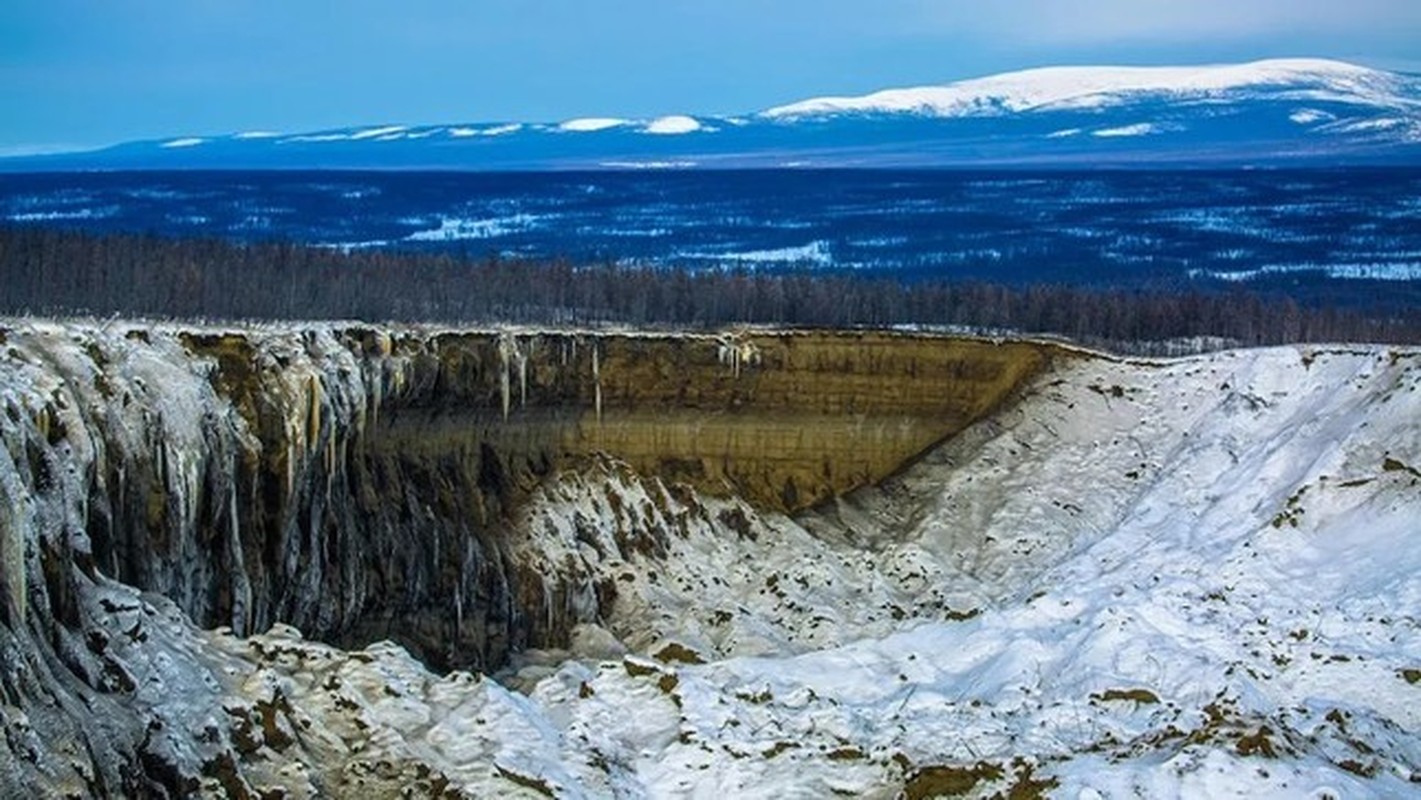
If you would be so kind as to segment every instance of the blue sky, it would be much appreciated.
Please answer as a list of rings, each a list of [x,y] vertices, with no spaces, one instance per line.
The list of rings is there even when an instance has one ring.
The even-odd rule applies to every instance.
[[[556,120],[589,115],[646,116],[679,112],[743,112],[817,95],[940,82],[1047,64],[1151,64],[1238,61],[1277,56],[1323,56],[1421,72],[1421,0],[700,0],[403,0],[122,0],[7,0],[0,9],[0,153],[101,144],[128,139],[259,129],[289,131],[367,123]]]

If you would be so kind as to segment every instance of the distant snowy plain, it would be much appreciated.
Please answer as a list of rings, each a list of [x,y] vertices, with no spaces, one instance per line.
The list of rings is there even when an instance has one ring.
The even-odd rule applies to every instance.
[[[1232,286],[1238,284],[1303,293],[1339,283],[1387,282],[1395,288],[1416,283],[1421,250],[1421,168],[1239,171],[772,171],[718,172],[633,169],[615,172],[510,174],[291,172],[103,173],[0,176],[0,222],[114,232],[211,237],[242,241],[286,240],[344,249],[438,250],[482,257],[568,258],[581,263],[621,262],[695,268],[855,270],[914,278],[935,277],[1020,282],[1047,281],[1093,286]]]

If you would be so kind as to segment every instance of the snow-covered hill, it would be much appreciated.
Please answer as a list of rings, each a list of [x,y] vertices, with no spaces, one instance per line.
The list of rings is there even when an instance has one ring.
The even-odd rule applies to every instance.
[[[184,135],[81,153],[3,159],[0,170],[97,168],[359,168],[564,169],[819,166],[852,167],[1029,164],[1065,165],[1132,164],[1421,163],[1421,78],[1322,59],[1279,59],[1242,64],[1189,67],[1057,67],[1029,70],[935,86],[886,90],[860,97],[820,97],[739,116],[672,115],[638,120],[607,116],[538,123],[504,121],[450,125],[387,124],[286,134],[258,131],[221,135]]]
[[[943,117],[992,115],[1116,107],[1148,97],[1181,102],[1226,102],[1250,99],[1274,99],[1347,103],[1356,106],[1414,111],[1421,107],[1415,79],[1336,61],[1317,59],[1277,59],[1250,63],[1185,67],[1052,67],[1014,72],[939,86],[887,90],[860,97],[829,97],[812,99],[767,110],[765,116],[789,118],[846,113],[912,113]]]

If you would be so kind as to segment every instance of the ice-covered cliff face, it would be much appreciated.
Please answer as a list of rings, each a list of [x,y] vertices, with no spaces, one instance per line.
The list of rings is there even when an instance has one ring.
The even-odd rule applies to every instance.
[[[735,495],[767,510],[794,510],[873,481],[995,407],[1051,357],[1052,347],[875,334],[616,335],[380,330],[323,326],[253,330],[26,324],[4,326],[1,363],[7,459],[0,460],[0,580],[14,663],[34,655],[21,632],[37,622],[60,651],[54,655],[98,691],[125,691],[138,683],[110,653],[114,635],[92,619],[96,589],[113,581],[167,599],[190,621],[247,635],[283,622],[327,642],[348,646],[395,639],[433,666],[501,667],[511,652],[567,645],[577,624],[603,619],[619,588],[611,574],[583,568],[574,558],[550,562],[531,524],[519,525],[519,510],[542,482],[610,455],[674,487],[655,494],[663,527],[615,539],[614,552],[662,552],[670,531],[686,529],[688,512],[674,496]],[[99,598],[99,609],[135,607],[129,601]],[[41,681],[20,696],[62,691]],[[607,523],[599,516],[579,523],[594,529]]]
[[[936,791],[1114,794],[1391,795],[1408,791],[1421,768],[1416,697],[1421,688],[1421,514],[1421,352],[1393,348],[1295,348],[1220,354],[1164,363],[1123,362],[1038,347],[875,335],[602,338],[317,328],[223,332],[7,324],[1,346],[4,451],[0,451],[0,710],[3,793],[393,795],[403,790],[455,796],[929,795]],[[439,677],[395,644],[343,650],[391,636],[427,659],[504,665],[496,680],[458,671]],[[874,466],[904,457],[979,419],[900,473]],[[801,497],[842,496],[806,511]]]
[[[14,469],[7,472],[17,531],[32,529],[75,548],[92,570],[173,599],[196,620],[244,633],[286,621],[325,639],[348,643],[395,636],[437,663],[497,667],[511,649],[560,641],[577,619],[596,617],[596,599],[546,573],[521,572],[507,524],[508,511],[543,477],[597,452],[614,455],[644,472],[777,509],[796,509],[879,478],[992,408],[1047,359],[1049,348],[870,335],[658,336],[428,332],[322,328],[257,331],[106,329],[71,327],[12,329],[4,365]],[[15,555],[10,590],[23,608],[24,569]]]

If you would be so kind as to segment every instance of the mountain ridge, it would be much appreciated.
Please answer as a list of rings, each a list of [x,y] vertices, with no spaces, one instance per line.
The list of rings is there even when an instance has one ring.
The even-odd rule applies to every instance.
[[[1010,113],[1090,107],[1119,100],[1118,94],[1166,94],[1204,96],[1224,91],[1275,86],[1314,85],[1337,92],[1329,99],[1413,108],[1421,106],[1421,101],[1396,94],[1410,83],[1406,76],[1328,59],[1270,59],[1245,63],[1166,67],[1110,66],[1052,66],[1022,70],[937,85],[887,89],[856,97],[819,97],[769,109],[761,114],[770,117],[792,117],[839,113],[925,113],[943,116],[977,113]]]
[[[652,118],[584,117],[553,122],[495,121],[436,125],[378,124],[292,133],[250,131],[219,135],[187,135],[120,144],[94,151],[0,158],[0,170],[31,171],[50,169],[332,168],[502,170],[819,167],[939,167],[1018,164],[1076,166],[1156,164],[1421,163],[1421,77],[1322,59],[1274,59],[1246,63],[1174,67],[1042,67],[943,84],[883,90],[860,96],[823,96],[740,115],[669,114]]]

